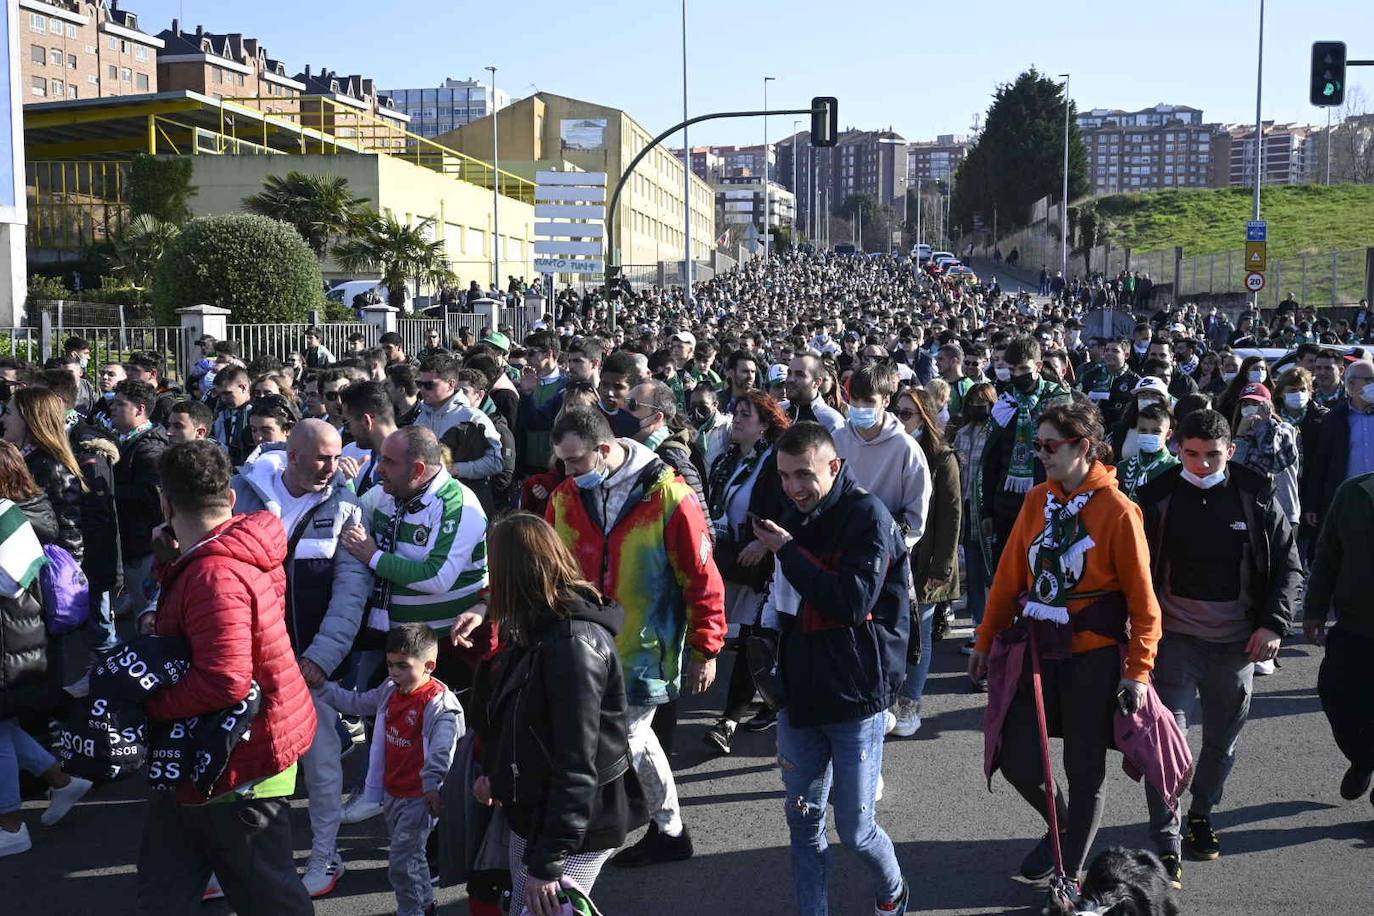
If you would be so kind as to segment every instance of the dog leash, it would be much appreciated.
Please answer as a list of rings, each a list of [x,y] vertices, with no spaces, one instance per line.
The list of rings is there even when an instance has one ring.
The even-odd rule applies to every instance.
[[[1029,628],[1029,648],[1032,665],[1032,682],[1046,791],[1048,816],[1053,856],[1056,872],[1051,881],[1051,888],[1071,902],[1076,897],[1065,871],[1060,837],[1056,801],[1056,795],[1042,682],[1042,674],[1036,629],[1033,623]]]

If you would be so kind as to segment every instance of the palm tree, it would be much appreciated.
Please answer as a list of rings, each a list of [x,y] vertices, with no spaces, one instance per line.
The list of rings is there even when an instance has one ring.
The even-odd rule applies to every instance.
[[[268,175],[262,192],[243,199],[243,206],[250,212],[285,222],[295,228],[319,259],[323,259],[331,243],[346,235],[361,214],[368,201],[351,195],[346,177],[312,174],[292,170],[284,177]]]
[[[333,246],[333,257],[343,271],[355,274],[380,273],[388,292],[388,304],[400,309],[404,307],[407,281],[413,279],[419,284],[436,288],[456,281],[442,241],[431,241],[425,231],[434,224],[432,219],[424,219],[413,226],[405,225],[388,212],[384,214],[369,213],[357,219],[348,236]]]
[[[180,229],[176,224],[145,213],[136,217],[126,224],[114,241],[113,252],[110,257],[113,272],[121,274],[138,289],[149,289],[158,263],[163,254],[179,234]]]

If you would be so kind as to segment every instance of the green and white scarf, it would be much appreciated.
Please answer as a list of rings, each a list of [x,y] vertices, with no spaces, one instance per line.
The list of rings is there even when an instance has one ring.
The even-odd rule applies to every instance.
[[[1065,624],[1069,621],[1067,600],[1082,577],[1082,555],[1096,544],[1083,528],[1080,513],[1096,491],[1090,490],[1077,494],[1064,503],[1051,490],[1047,495],[1044,511],[1046,529],[1031,543],[1028,553],[1029,568],[1034,578],[1027,604],[1022,612],[1023,616]]]
[[[1052,399],[1062,394],[1062,388],[1042,378],[1034,390],[1024,394],[1011,387],[992,407],[992,416],[999,426],[1006,427],[1014,422],[1015,426],[1011,460],[1003,486],[1004,490],[1015,493],[1026,493],[1033,487],[1036,457],[1033,445],[1039,415]]]
[[[1118,471],[1118,484],[1123,493],[1134,502],[1139,489],[1173,466],[1180,463],[1178,458],[1171,454],[1167,448],[1163,448],[1155,455],[1147,459],[1145,455],[1138,455],[1123,462]]]
[[[29,587],[44,565],[48,562],[34,530],[25,513],[16,503],[8,499],[0,499],[0,573],[3,573],[6,589],[12,589],[11,582],[21,591]]]

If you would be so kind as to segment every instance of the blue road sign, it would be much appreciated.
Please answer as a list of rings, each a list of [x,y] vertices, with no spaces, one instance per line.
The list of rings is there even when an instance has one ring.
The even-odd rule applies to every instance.
[[[1246,228],[1246,240],[1250,242],[1267,242],[1267,221],[1263,220],[1247,221]]]

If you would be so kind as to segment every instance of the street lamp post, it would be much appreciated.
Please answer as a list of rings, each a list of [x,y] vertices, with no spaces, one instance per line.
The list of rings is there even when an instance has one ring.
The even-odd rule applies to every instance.
[[[493,227],[492,240],[493,262],[493,290],[501,290],[500,275],[499,192],[500,177],[499,166],[498,133],[495,76],[497,70],[495,66],[484,67],[491,75],[490,85],[492,122],[492,137],[493,147],[492,158],[493,180]]]
[[[791,227],[792,243],[794,250],[799,244],[796,237],[798,202],[799,198],[798,171],[798,151],[797,144],[799,133],[800,120],[793,120],[792,150],[793,180],[792,186],[793,200],[793,219]]]
[[[763,160],[763,203],[764,207],[763,220],[764,244],[764,256],[766,261],[770,255],[771,233],[769,198],[769,159],[768,136],[768,83],[776,79],[765,75],[763,79],[763,109],[765,113],[763,118],[764,132],[762,152]]]
[[[1252,219],[1258,221],[1261,217],[1261,194],[1263,154],[1262,103],[1262,86],[1264,19],[1265,5],[1264,0],[1260,0],[1259,11],[1259,27],[1257,67],[1256,115],[1254,158],[1255,169],[1253,190]],[[1252,304],[1257,313],[1259,308],[1260,292],[1253,293]]]
[[[1064,81],[1064,94],[1065,114],[1063,144],[1063,164],[1061,218],[1061,272],[1067,283],[1068,269],[1068,225],[1067,221],[1069,174],[1069,123],[1070,105],[1069,96],[1070,74],[1060,74]]]
[[[684,181],[684,260],[683,277],[686,303],[690,306],[693,298],[693,267],[692,242],[691,169],[692,153],[688,137],[688,128],[683,126],[683,139],[684,159],[683,163]],[[688,109],[687,16],[687,0],[682,0],[682,55],[683,121],[689,120]]]

